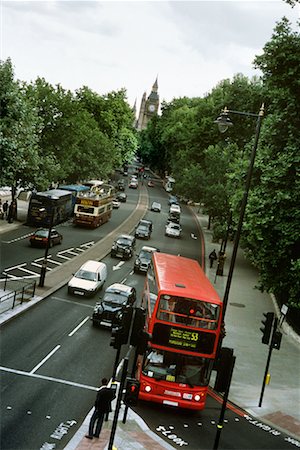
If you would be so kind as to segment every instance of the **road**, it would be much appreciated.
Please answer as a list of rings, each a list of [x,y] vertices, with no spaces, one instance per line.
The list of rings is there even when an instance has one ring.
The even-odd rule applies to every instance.
[[[90,317],[97,298],[85,299],[70,296],[65,285],[45,300],[12,321],[3,326],[1,342],[1,449],[29,450],[50,448],[47,443],[56,441],[55,449],[64,448],[81,424],[94,402],[96,390],[103,376],[111,377],[116,352],[109,346],[110,330],[103,328],[96,328],[91,325]],[[194,413],[165,408],[155,404],[141,403],[135,410],[158,435],[176,447],[187,447],[191,449],[205,449],[213,447],[220,410],[220,401],[212,391],[205,410]],[[182,222],[183,234],[180,240],[164,237],[164,226],[168,209],[166,193],[159,188],[149,188],[149,205],[154,200],[161,201],[163,208],[161,214],[147,211],[145,218],[153,220],[154,230],[150,241],[137,240],[137,251],[145,244],[153,245],[163,251],[203,260],[200,230],[189,208],[183,206]],[[236,407],[226,411],[226,425],[221,436],[219,448],[244,449],[289,449],[294,447],[286,435],[246,415]],[[62,265],[61,254],[74,259],[79,249],[84,249],[85,244],[93,245],[125,220],[137,203],[138,191],[128,189],[128,202],[115,211],[110,222],[95,230],[75,229],[70,222],[59,227],[64,236],[63,245],[51,248],[51,259]],[[28,228],[23,228],[2,236],[3,267],[10,275],[23,276],[25,272],[15,267],[21,265],[29,271],[25,276],[38,277],[40,268],[37,261],[43,256],[44,250],[30,248],[28,244]],[[107,264],[109,276],[106,286],[117,281],[136,287],[139,305],[145,276],[133,273],[133,258],[121,265],[118,260],[108,256],[102,260]]]
[[[93,404],[96,390],[103,376],[111,377],[116,352],[109,346],[110,330],[92,327],[90,318],[96,298],[86,299],[70,296],[65,286],[35,307],[3,326],[2,331],[1,367],[2,375],[1,402],[1,449],[31,449],[41,448],[54,434],[62,436],[55,448],[63,448],[77,429]],[[152,245],[168,252],[202,259],[201,250],[200,234],[197,222],[188,209],[184,207],[182,218],[183,235],[181,240],[164,237],[164,225],[167,218],[168,205],[166,192],[156,187],[149,189],[149,205],[154,200],[160,201],[164,207],[161,213],[147,212],[145,217],[152,220],[154,230],[149,241],[137,240],[137,251],[144,245]],[[128,190],[128,201],[115,211],[111,221],[96,230],[75,229],[70,222],[58,227],[64,236],[63,245],[51,248],[51,259],[62,264],[59,258],[63,251],[66,256],[88,242],[96,242],[122,223],[136,205],[138,197],[138,190]],[[44,249],[32,249],[28,244],[28,226],[2,236],[3,268],[8,274],[16,276],[25,276],[22,269],[26,268],[26,276],[39,277],[39,260],[43,257]],[[138,295],[137,305],[139,304],[145,276],[132,273],[134,258],[120,266],[119,260],[107,256],[103,261],[107,264],[109,276],[105,286],[117,282],[122,282],[136,287]]]

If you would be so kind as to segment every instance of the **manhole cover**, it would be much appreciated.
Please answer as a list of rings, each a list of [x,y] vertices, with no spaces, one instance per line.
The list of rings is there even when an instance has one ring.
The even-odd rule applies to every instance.
[[[245,307],[245,305],[240,303],[236,303],[233,302],[229,304],[236,307],[244,308],[242,307]]]

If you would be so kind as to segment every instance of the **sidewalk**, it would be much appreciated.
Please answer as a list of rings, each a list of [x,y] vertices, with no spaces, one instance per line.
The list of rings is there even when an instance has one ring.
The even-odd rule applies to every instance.
[[[231,287],[225,321],[227,334],[224,340],[224,346],[233,347],[236,361],[229,395],[229,399],[243,408],[255,419],[264,421],[299,439],[300,435],[300,350],[299,345],[300,339],[284,323],[281,347],[279,351],[273,350],[270,367],[271,381],[265,390],[262,407],[258,406],[268,351],[268,346],[262,344],[260,328],[264,312],[277,310],[270,294],[263,294],[254,287],[258,284],[258,273],[244,258],[243,253],[238,251]],[[130,409],[126,424],[122,424],[122,413],[120,413],[114,444],[115,448],[121,450],[130,450],[139,449],[150,450],[169,449],[173,448],[148,429],[145,423]],[[69,450],[107,449],[113,416],[105,424],[99,439],[88,440],[84,437],[88,429],[90,413],[65,449]],[[27,305],[23,305],[23,309],[49,295],[63,285],[73,269],[72,261],[65,266],[62,280],[61,271],[55,270],[47,274],[47,287],[38,289],[36,298]],[[227,257],[223,276],[215,277],[216,265],[210,270],[208,259],[206,257],[206,269],[207,275],[222,299],[224,292],[233,243],[228,243],[226,251]],[[191,208],[197,218],[202,229],[205,245],[205,255],[209,254],[213,248],[219,251],[219,244],[212,244],[212,233],[207,228],[207,216],[198,213],[196,208]],[[136,221],[144,215],[148,202],[146,189],[142,189],[139,203],[135,212],[122,225],[122,230],[128,232]],[[97,259],[102,258],[110,247],[113,233],[106,237],[105,242],[101,241],[88,252],[97,254]],[[3,224],[6,230],[19,225],[15,224]],[[0,323],[10,319],[0,317]],[[0,222],[0,234],[4,229]],[[78,265],[78,256],[74,265]]]

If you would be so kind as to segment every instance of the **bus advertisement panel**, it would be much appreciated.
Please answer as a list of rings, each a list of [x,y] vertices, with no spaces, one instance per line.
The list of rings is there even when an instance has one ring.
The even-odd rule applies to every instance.
[[[70,218],[73,212],[72,201],[72,192],[58,189],[54,189],[43,192],[32,193],[28,209],[27,224],[42,227],[49,227],[53,213],[53,226]]]
[[[201,268],[197,261],[183,257],[161,253],[153,253],[152,262],[146,278],[143,296],[143,305],[147,312],[146,331],[152,335],[151,347],[148,353],[139,359],[138,370],[138,376],[141,383],[140,395],[141,399],[179,407],[200,410],[205,407],[208,386],[217,352],[219,338],[221,331],[222,309],[222,303],[217,293]]]

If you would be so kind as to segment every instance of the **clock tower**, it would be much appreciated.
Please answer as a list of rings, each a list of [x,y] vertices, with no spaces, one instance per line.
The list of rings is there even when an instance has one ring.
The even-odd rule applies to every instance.
[[[139,115],[136,126],[137,130],[140,131],[146,128],[149,121],[152,117],[158,113],[159,103],[158,87],[157,78],[152,87],[150,95],[146,99],[146,94],[145,92],[142,98],[141,105]]]

